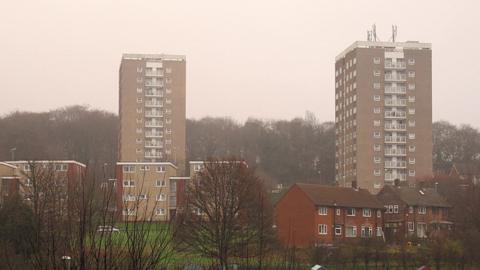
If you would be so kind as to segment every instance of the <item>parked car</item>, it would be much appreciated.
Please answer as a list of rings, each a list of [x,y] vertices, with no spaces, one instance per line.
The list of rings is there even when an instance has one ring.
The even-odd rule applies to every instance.
[[[117,228],[112,226],[108,226],[108,225],[106,226],[98,226],[97,228],[97,232],[104,232],[117,233],[121,231]]]

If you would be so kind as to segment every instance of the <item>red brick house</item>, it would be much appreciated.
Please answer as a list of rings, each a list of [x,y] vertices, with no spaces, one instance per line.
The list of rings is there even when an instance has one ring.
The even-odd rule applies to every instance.
[[[386,186],[377,194],[377,198],[383,203],[386,210],[384,216],[385,229],[384,227],[386,240],[391,243],[398,243],[403,242],[406,238],[411,237],[425,238],[436,235],[441,235],[451,230],[453,223],[448,220],[448,212],[451,207],[443,197],[436,192],[434,188],[419,188],[403,186]]]
[[[365,238],[383,239],[382,226],[383,205],[371,194],[367,190],[326,186],[315,184],[305,184],[297,183],[290,188],[275,205],[275,223],[279,239],[283,245],[288,246],[305,247],[324,244],[329,245],[344,241],[353,241]]]

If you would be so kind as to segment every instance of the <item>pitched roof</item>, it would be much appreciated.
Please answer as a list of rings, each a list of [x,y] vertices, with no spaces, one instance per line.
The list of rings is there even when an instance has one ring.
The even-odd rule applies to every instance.
[[[385,186],[385,188],[391,189],[398,197],[408,205],[417,206],[424,206],[445,207],[449,207],[451,206],[440,194],[436,192],[434,188],[425,188],[421,189],[413,187],[407,187],[403,186],[397,187],[389,186]]]
[[[370,194],[367,190],[363,189],[357,189],[338,187],[321,185],[317,184],[311,184],[297,183],[296,185],[303,191],[307,194],[307,195],[316,205],[327,206],[353,207],[362,208],[383,208],[383,205],[377,199],[374,195]]]

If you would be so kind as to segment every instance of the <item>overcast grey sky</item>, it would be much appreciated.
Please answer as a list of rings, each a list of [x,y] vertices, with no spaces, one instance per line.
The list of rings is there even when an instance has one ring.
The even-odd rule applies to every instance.
[[[479,1],[388,1],[384,0],[366,1],[278,0],[204,1],[154,0],[150,1],[100,0],[79,1],[57,0],[40,1],[2,0],[0,7],[0,115],[16,110],[43,111],[74,104],[82,104],[114,112],[118,110],[118,69],[122,53],[156,53],[185,54],[187,58],[187,116],[195,118],[206,116],[230,116],[241,121],[250,116],[262,118],[288,119],[304,115],[306,110],[313,111],[321,121],[334,121],[334,57],[356,40],[366,40],[366,30],[375,22],[379,38],[388,40],[391,24],[398,24],[398,41],[415,40],[433,43],[433,120],[444,119],[457,124],[468,123],[480,128],[479,106],[480,94]]]

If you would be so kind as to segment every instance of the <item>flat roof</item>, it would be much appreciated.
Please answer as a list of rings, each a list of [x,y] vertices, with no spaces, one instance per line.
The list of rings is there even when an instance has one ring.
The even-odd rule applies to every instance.
[[[139,60],[147,59],[156,60],[177,61],[186,61],[186,56],[184,55],[163,54],[134,54],[126,53],[122,55],[122,59]]]
[[[174,167],[175,169],[179,168],[177,166],[170,162],[118,162],[115,164],[120,165],[166,165]]]
[[[353,50],[357,48],[392,48],[415,49],[432,49],[432,43],[421,43],[416,41],[398,42],[390,42],[368,41],[356,41],[348,47],[338,55],[336,56],[335,61],[337,61],[342,58],[344,58],[346,54]]]
[[[38,163],[47,163],[56,164],[60,163],[75,164],[84,167],[86,167],[86,165],[82,163],[72,160],[32,160],[28,161],[26,160],[23,160],[19,161],[6,161],[6,163],[13,164],[19,164]]]

